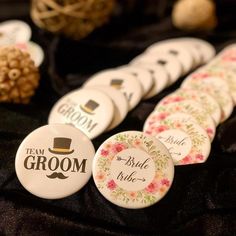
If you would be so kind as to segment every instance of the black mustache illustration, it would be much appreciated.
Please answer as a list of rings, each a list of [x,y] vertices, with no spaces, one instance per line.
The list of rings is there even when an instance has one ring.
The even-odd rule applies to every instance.
[[[69,177],[62,174],[64,173],[58,172],[54,172],[50,175],[45,175],[49,178],[54,179],[56,178],[63,179],[65,179]]]

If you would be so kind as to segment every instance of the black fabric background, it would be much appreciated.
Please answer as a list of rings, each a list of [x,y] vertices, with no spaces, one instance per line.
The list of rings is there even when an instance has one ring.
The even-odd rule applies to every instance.
[[[174,181],[171,189],[164,199],[149,208],[138,210],[129,210],[118,207],[105,200],[97,190],[92,179],[80,192],[61,200],[43,200],[32,195],[23,188],[16,177],[14,165],[15,154],[19,145],[27,134],[39,127],[46,124],[49,112],[54,103],[65,93],[80,86],[92,74],[100,70],[124,64],[140,53],[153,42],[167,38],[183,36],[193,36],[200,37],[209,41],[219,50],[226,45],[234,41],[236,36],[235,19],[236,2],[232,0],[217,1],[219,21],[219,26],[214,32],[190,34],[173,29],[169,15],[171,8],[171,1],[133,1],[134,7],[120,9],[108,25],[98,30],[84,40],[77,42],[60,37],[54,36],[39,29],[32,23],[28,15],[28,1],[0,1],[0,16],[2,20],[13,18],[19,18],[25,20],[33,27],[33,40],[43,46],[46,56],[44,63],[41,67],[41,84],[30,104],[26,105],[0,104],[0,235],[7,235],[215,235],[236,235],[236,115],[235,110],[230,119],[218,127],[216,137],[212,145],[212,150],[208,161],[203,164],[176,167]],[[132,111],[128,115],[125,121],[119,127],[108,133],[102,135],[93,141],[96,148],[107,138],[113,134],[126,130],[141,130],[145,119],[162,97],[179,87],[181,80],[151,100],[142,102]]]

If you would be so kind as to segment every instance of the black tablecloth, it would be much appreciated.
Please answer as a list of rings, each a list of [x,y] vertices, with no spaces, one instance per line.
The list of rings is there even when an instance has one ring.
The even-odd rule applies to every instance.
[[[44,200],[32,195],[23,188],[16,177],[14,162],[17,149],[25,136],[38,127],[46,124],[49,112],[54,103],[64,94],[72,89],[80,87],[85,80],[92,74],[103,69],[114,67],[127,63],[153,42],[167,38],[183,36],[193,36],[200,37],[209,41],[219,50],[226,45],[234,41],[236,34],[236,29],[234,25],[233,1],[224,1],[230,3],[224,10],[220,7],[219,12],[220,19],[219,26],[214,32],[189,34],[173,29],[169,15],[142,15],[132,14],[114,17],[110,24],[98,30],[85,39],[78,42],[49,34],[37,28],[26,15],[27,11],[19,11],[19,18],[26,20],[33,28],[33,40],[43,46],[46,58],[41,68],[41,82],[36,94],[29,105],[0,104],[0,235],[128,235],[236,235],[236,159],[234,142],[236,142],[235,133],[236,112],[230,118],[218,127],[216,137],[213,143],[210,156],[206,163],[197,165],[179,166],[175,168],[175,177],[172,187],[166,196],[158,203],[146,209],[134,210],[123,209],[110,203],[98,192],[92,179],[88,183],[83,189],[71,196],[60,200]],[[96,138],[93,142],[96,148],[107,138],[118,132],[126,130],[141,130],[145,119],[162,97],[179,87],[182,78],[174,85],[152,99],[140,103],[135,109],[130,112],[124,122],[117,128]],[[2,7],[2,19],[17,17],[17,11],[11,14],[10,7],[8,16]],[[167,6],[164,13],[169,13]],[[7,1],[2,1],[4,7]],[[224,3],[219,1],[220,6]]]

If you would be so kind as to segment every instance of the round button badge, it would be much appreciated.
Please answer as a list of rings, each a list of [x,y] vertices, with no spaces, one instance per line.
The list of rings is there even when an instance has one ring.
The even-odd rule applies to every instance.
[[[178,90],[163,98],[158,104],[166,105],[167,104],[181,101],[188,100],[193,100],[201,104],[204,109],[209,113],[217,125],[220,123],[221,115],[221,109],[219,105],[215,99],[211,96],[201,91],[190,89],[178,89]]]
[[[32,32],[30,26],[26,23],[22,21],[18,20],[9,20],[1,23],[0,24],[0,46],[13,45],[17,43],[22,43],[27,42],[30,40]]]
[[[97,85],[90,88],[101,90],[99,91],[101,91],[111,98],[112,101],[114,106],[114,114],[113,119],[109,126],[108,126],[106,130],[108,131],[113,129],[121,123],[125,118],[128,112],[128,102],[123,93],[116,89],[110,86]]]
[[[214,59],[210,64],[213,64],[223,68],[228,69],[235,72],[236,70],[235,62],[236,44],[234,43],[235,44],[231,44],[224,48]]]
[[[158,42],[152,45],[147,49],[147,53],[152,55],[158,55],[158,53],[163,52],[167,53],[174,56],[178,59],[182,66],[182,75],[184,75],[186,74],[192,69],[193,65],[193,58],[190,52],[184,46],[177,42],[169,41],[160,41],[162,42]]]
[[[210,64],[202,68],[201,68],[191,75],[193,77],[215,77],[219,78],[223,80],[228,84],[229,90],[234,102],[235,105],[236,103],[236,73],[232,71],[217,65]]]
[[[71,126],[63,124],[54,124],[43,126],[35,130],[26,137],[20,145],[16,154],[15,165],[16,173],[19,180],[25,189],[36,196],[47,199],[57,199],[66,197],[73,194],[82,188],[87,183],[91,176],[92,162],[95,152],[93,145],[86,135],[85,135],[79,130]]]
[[[199,38],[188,37],[184,37],[179,39],[180,41],[189,45],[190,44],[197,49],[200,53],[202,58],[202,62],[203,64],[207,63],[215,56],[216,52],[216,51],[213,45],[206,41]]]
[[[181,87],[186,88],[190,88],[196,84],[196,85],[201,84],[201,86],[206,86],[204,87],[211,86],[217,89],[221,89],[228,92],[230,91],[229,85],[227,82],[220,78],[215,76],[208,76],[204,74],[206,73],[194,73],[193,75],[189,75],[183,82],[181,86]]]
[[[169,85],[169,77],[167,71],[162,66],[154,64],[141,64],[140,67],[146,69],[151,75],[153,79],[153,84],[150,91],[142,98],[145,100],[151,98],[155,96],[163,90]]]
[[[118,70],[105,70],[107,71],[103,71],[96,74],[90,78],[85,82],[84,87],[99,85],[103,85],[110,86],[119,90],[124,94],[128,101],[129,105],[129,110],[132,110],[140,101],[142,97],[142,93],[143,93],[141,84],[136,77],[132,75]]]
[[[125,131],[112,136],[103,143],[96,152],[93,164],[93,178],[98,189],[105,198],[116,205],[126,208],[135,209],[147,207],[152,205],[160,200],[169,190],[173,180],[174,174],[174,166],[170,154],[164,145],[154,137],[145,134],[139,131]]]
[[[180,77],[182,72],[182,68],[180,63],[176,57],[167,53],[161,52],[160,52],[155,55],[146,53],[139,56],[135,58],[131,61],[131,64],[137,65],[139,66],[143,64],[155,64],[161,66],[166,69],[170,79],[170,85],[177,81]]]
[[[48,120],[49,124],[57,123],[70,124],[74,126],[82,131],[91,139],[95,138],[107,129],[111,122],[113,118],[114,112],[114,107],[111,99],[107,95],[100,91],[93,89],[86,88],[73,91],[67,94],[57,101],[51,110]]]
[[[183,100],[185,101],[181,101],[164,105],[163,104],[159,104],[155,107],[155,111],[149,115],[150,120],[151,119],[155,119],[160,120],[164,119],[169,115],[176,113],[186,113],[193,116],[197,121],[200,126],[206,131],[211,141],[213,140],[215,135],[216,129],[215,123],[211,117],[204,109],[199,103],[193,100]]]
[[[178,43],[183,45],[190,53],[192,56],[193,60],[193,64],[192,69],[194,69],[199,66],[202,65],[203,61],[202,56],[198,49],[192,45],[192,44],[187,41],[182,42],[181,40],[177,40]]]
[[[201,65],[203,60],[202,57],[201,52],[196,48],[194,44],[184,38],[180,37],[181,38],[174,38],[165,40],[160,42],[161,44],[162,42],[164,43],[180,45],[188,50],[188,51],[191,55],[193,60],[192,70],[193,69]]]
[[[185,81],[181,84],[181,88],[187,89],[191,89],[199,91],[199,90],[209,94],[210,95],[215,99],[220,106],[222,112],[221,117],[221,122],[222,122],[229,118],[233,111],[234,105],[233,100],[230,94],[226,89],[222,89],[220,85],[224,84],[223,85],[223,88],[228,88],[225,86],[229,85],[226,82],[216,77],[214,77],[215,79],[215,84],[214,81],[212,80],[207,80],[205,80],[209,82],[205,83],[201,82],[204,80],[194,79],[189,79]],[[220,80],[220,83],[216,82]],[[213,85],[212,83],[210,81],[213,81]]]
[[[206,161],[209,155],[211,146],[209,138],[207,134],[204,129],[191,119],[190,120],[188,115],[179,113],[168,116],[165,120],[156,120],[152,122],[147,121],[144,126],[144,132],[151,135],[155,136],[159,140],[167,147],[173,159],[175,165],[183,165],[201,163]]]
[[[151,74],[146,69],[135,66],[127,65],[129,66],[123,66],[117,69],[125,72],[126,72],[135,76],[139,81],[142,86],[143,90],[143,96],[144,96],[150,91],[152,86],[153,86],[153,78]]]

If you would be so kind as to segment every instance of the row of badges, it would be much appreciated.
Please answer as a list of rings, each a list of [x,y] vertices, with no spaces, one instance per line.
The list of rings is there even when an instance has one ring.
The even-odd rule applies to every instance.
[[[149,47],[145,52],[134,59],[127,65],[118,68],[102,71],[94,75],[88,79],[81,89],[75,90],[64,96],[54,105],[49,116],[48,124],[57,123],[65,123],[73,125],[83,131],[90,139],[94,139],[102,133],[115,128],[124,120],[128,112],[138,105],[139,101],[151,98],[155,96],[167,87],[173,84],[178,79],[195,68],[210,60],[215,54],[215,49],[207,42],[199,39],[191,38],[180,38],[178,39],[168,40],[157,43]]]
[[[146,133],[154,136],[164,143],[170,152],[175,165],[182,165],[206,162],[210,152],[210,141],[212,142],[214,138],[217,126],[229,118],[236,103],[235,95],[236,91],[236,66],[235,62],[236,44],[228,46],[223,50],[209,63],[189,75],[181,84],[181,88],[170,94],[159,101],[154,110],[147,118],[144,125],[143,130]]]
[[[56,199],[68,196],[80,190],[88,181],[92,174],[96,187],[106,199],[119,206],[132,209],[143,208],[154,204],[164,197],[172,185],[174,174],[174,164],[189,164],[188,162],[183,163],[183,156],[189,156],[189,153],[193,154],[196,160],[203,160],[210,152],[210,139],[214,138],[215,124],[211,118],[205,118],[205,108],[211,111],[216,123],[222,118],[219,106],[215,99],[205,93],[199,96],[200,92],[180,92],[179,98],[171,97],[162,100],[157,108],[158,115],[149,117],[144,126],[144,132],[136,131],[127,131],[116,134],[109,138],[95,151],[91,140],[106,130],[111,130],[122,122],[129,111],[135,107],[141,100],[153,97],[165,88],[173,83],[181,76],[187,73],[195,67],[205,63],[213,57],[215,52],[212,46],[206,42],[198,39],[186,38],[184,39],[163,41],[150,47],[144,54],[136,58],[128,65],[116,69],[103,71],[89,78],[82,88],[71,92],[62,97],[53,107],[48,118],[49,125],[44,126],[37,129],[27,136],[21,144],[16,155],[15,166],[18,179],[27,190],[38,197],[49,199]],[[166,108],[172,100],[177,101],[180,97],[191,98],[185,100],[185,111],[190,110],[192,115],[172,112],[181,108]],[[199,104],[200,100],[205,107]],[[193,96],[198,97],[193,101]],[[209,102],[213,107],[208,107]],[[218,114],[215,107],[219,108]],[[183,47],[186,43],[187,47]]]
[[[9,20],[0,23],[0,44],[1,48],[3,46],[14,45],[22,50],[27,51],[31,56],[36,66],[40,66],[42,64],[44,57],[44,53],[42,49],[39,45],[32,41],[29,40],[31,40],[32,32],[30,26],[26,23],[22,21],[18,20]]]

